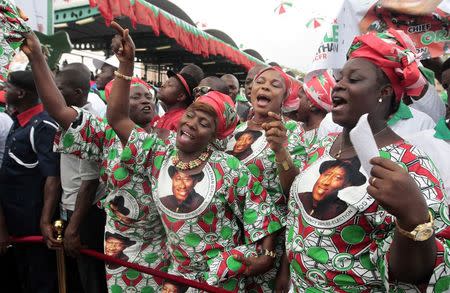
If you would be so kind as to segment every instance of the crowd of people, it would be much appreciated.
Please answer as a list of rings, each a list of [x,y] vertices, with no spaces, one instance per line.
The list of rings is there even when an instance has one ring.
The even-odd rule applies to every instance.
[[[420,63],[416,50],[404,33],[391,29],[383,33],[372,32],[356,37],[347,55],[347,62],[339,72],[320,71],[303,82],[292,77],[277,66],[257,65],[248,71],[241,97],[239,80],[231,74],[205,77],[201,68],[193,64],[183,67],[179,72],[167,71],[167,79],[159,88],[133,76],[135,47],[128,30],[114,22],[110,25],[117,31],[111,46],[114,56],[95,65],[100,71],[92,88],[89,69],[82,63],[65,64],[55,75],[48,67],[38,39],[33,33],[25,33],[21,49],[29,59],[32,70],[11,72],[4,88],[8,113],[0,113],[0,248],[2,286],[10,292],[56,292],[57,280],[54,249],[63,247],[67,256],[67,279],[69,292],[194,292],[198,290],[112,263],[106,263],[80,254],[80,248],[89,247],[112,257],[236,292],[448,292],[450,288],[450,219],[447,195],[450,182],[450,111],[436,90],[434,74]],[[350,138],[350,132],[366,112],[380,156],[372,158],[370,172],[364,169]],[[12,237],[43,234],[46,245],[13,244]],[[445,90],[450,91],[450,62],[449,58],[435,75]],[[57,217],[66,222],[63,241],[58,240],[52,222]]]

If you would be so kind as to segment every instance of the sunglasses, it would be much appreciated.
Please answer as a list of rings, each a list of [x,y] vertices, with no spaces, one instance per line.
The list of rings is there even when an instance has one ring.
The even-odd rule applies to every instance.
[[[212,90],[212,88],[208,86],[198,86],[193,89],[193,92],[194,96],[199,96],[207,94],[208,92]]]

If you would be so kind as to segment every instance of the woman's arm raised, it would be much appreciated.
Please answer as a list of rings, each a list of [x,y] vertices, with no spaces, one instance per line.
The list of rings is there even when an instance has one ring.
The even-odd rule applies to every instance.
[[[134,65],[135,47],[133,41],[129,35],[129,29],[124,29],[117,23],[113,21],[110,26],[115,29],[118,34],[113,38],[111,47],[120,62],[119,68],[113,83],[107,109],[107,115],[108,122],[117,134],[123,144],[126,144],[131,133],[135,126],[135,124],[129,117],[129,95],[131,78],[133,74]]]
[[[35,34],[32,32],[23,35],[25,39],[21,47],[22,51],[26,54],[30,61],[33,74],[39,96],[43,103],[47,112],[66,130],[77,117],[77,113],[73,108],[68,107],[63,97],[57,87],[54,80],[53,75],[45,60],[44,56],[42,52],[41,45]]]

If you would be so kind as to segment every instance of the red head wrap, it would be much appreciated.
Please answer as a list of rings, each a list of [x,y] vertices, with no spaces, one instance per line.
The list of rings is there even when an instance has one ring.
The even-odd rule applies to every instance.
[[[142,85],[143,86],[148,90],[152,90],[152,87],[147,83],[143,80],[136,77],[133,77],[131,81],[130,87],[138,85]],[[109,81],[105,87],[105,95],[106,101],[108,101],[110,96],[111,91],[114,80]]]
[[[233,101],[229,96],[219,92],[215,91],[211,91],[206,94],[199,97],[195,100],[194,104],[199,103],[203,103],[208,105],[213,108],[217,115],[217,121],[216,130],[217,138],[223,139],[230,135],[234,130],[238,122],[237,114],[235,110],[235,106]]]
[[[386,32],[382,33],[371,32],[360,36],[356,36],[347,54],[347,59],[358,58],[365,58],[379,67],[386,75],[392,84],[395,94],[396,100],[400,101],[405,93],[412,96],[419,96],[426,82],[419,69],[418,64],[418,58],[416,50],[410,38],[404,32],[390,29]]]
[[[327,70],[321,73],[312,77],[308,82],[304,84],[303,88],[308,99],[317,107],[326,111],[326,112],[330,112],[332,107],[332,103],[331,96],[332,90],[336,83],[333,77]]]
[[[286,88],[286,92],[284,97],[283,98],[282,111],[285,112],[289,112],[296,109],[291,109],[295,106],[296,102],[296,97],[291,94],[293,89],[291,77],[284,72],[281,68],[277,66],[272,66],[274,67],[267,67],[263,69],[255,76],[254,80],[257,80],[261,74],[269,70],[274,70],[278,72],[281,76],[284,82]]]

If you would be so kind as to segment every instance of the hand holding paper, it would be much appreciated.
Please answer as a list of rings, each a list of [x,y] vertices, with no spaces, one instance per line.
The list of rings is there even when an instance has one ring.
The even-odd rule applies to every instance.
[[[363,114],[360,118],[357,124],[350,132],[350,139],[361,163],[361,165],[365,171],[368,176],[372,168],[370,161],[373,157],[379,157],[379,151],[370,126],[367,119],[368,114]]]

